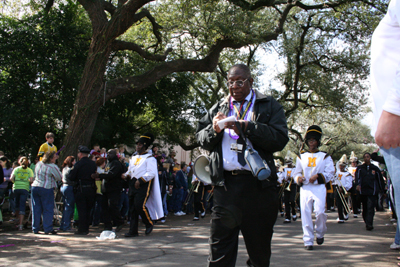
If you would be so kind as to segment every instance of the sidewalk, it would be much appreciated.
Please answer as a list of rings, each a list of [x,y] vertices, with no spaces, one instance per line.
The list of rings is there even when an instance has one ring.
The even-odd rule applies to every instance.
[[[144,266],[148,267],[155,266],[159,267],[180,266],[207,266],[208,240],[210,221],[210,217],[208,213],[205,219],[194,222],[191,215],[178,217],[173,215],[168,216],[166,224],[156,224],[152,234],[144,237],[144,226],[140,225],[140,236],[135,238],[124,238],[123,234],[128,231],[128,225],[119,233],[120,238],[114,240],[98,241],[95,237],[100,235],[102,229],[92,228],[89,235],[84,237],[78,237],[70,233],[61,233],[57,235],[34,235],[27,230],[21,231],[0,231],[0,266]],[[271,266],[372,266],[376,267],[397,266],[396,256],[400,256],[398,251],[390,250],[389,245],[394,241],[395,227],[390,222],[389,212],[376,212],[373,231],[366,231],[362,218],[351,218],[344,224],[336,223],[337,213],[330,212],[328,216],[328,232],[325,237],[325,242],[321,247],[315,244],[313,252],[304,250],[302,236],[301,219],[289,224],[284,224],[280,216],[276,222],[272,245]],[[238,258],[236,266],[242,267],[246,266],[247,255],[242,236],[240,237]]]

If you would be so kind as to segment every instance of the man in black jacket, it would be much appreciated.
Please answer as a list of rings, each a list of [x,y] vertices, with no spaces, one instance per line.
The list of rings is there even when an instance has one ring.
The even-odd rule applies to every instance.
[[[366,229],[370,231],[373,229],[373,219],[375,212],[375,208],[377,204],[378,194],[384,190],[384,182],[379,168],[371,163],[371,153],[365,153],[363,157],[365,163],[359,166],[358,165],[355,175],[356,184],[357,184],[356,188],[360,193],[360,198],[362,205],[362,213],[363,219],[366,224]]]
[[[196,133],[197,140],[204,149],[210,151],[210,175],[214,186],[214,205],[212,215],[210,246],[209,266],[235,266],[238,246],[238,235],[240,230],[243,235],[249,256],[247,266],[269,266],[271,251],[271,241],[278,210],[278,201],[276,189],[277,182],[276,169],[274,165],[273,153],[282,150],[288,141],[288,133],[285,115],[282,106],[270,96],[266,96],[252,89],[253,80],[249,69],[245,64],[234,65],[229,71],[227,85],[231,95],[214,105],[199,122]],[[243,161],[243,153],[246,145],[253,147],[268,164],[271,170],[271,176],[262,181],[252,176],[249,166]],[[218,126],[218,121],[233,115],[242,126],[243,131],[248,140],[247,144],[243,144],[243,139],[239,137],[239,131],[234,122],[226,122],[222,127]]]
[[[124,221],[120,213],[118,206],[119,201],[121,197],[122,185],[123,181],[121,177],[124,172],[126,171],[126,167],[119,160],[115,149],[110,149],[107,153],[108,162],[105,169],[105,173],[100,174],[96,173],[93,177],[95,178],[99,177],[102,181],[102,191],[103,195],[102,202],[102,210],[104,225],[104,230],[112,230],[113,224],[117,226],[116,228],[116,232],[120,231],[123,227]]]
[[[78,230],[75,234],[80,235],[87,235],[89,231],[90,214],[95,202],[95,196],[96,192],[95,181],[91,176],[92,174],[96,173],[97,167],[94,161],[90,160],[88,156],[91,150],[85,146],[79,146],[78,153],[78,157],[79,161],[73,166],[67,178],[75,183],[76,185],[74,189],[75,196],[75,200],[78,212],[79,217]]]

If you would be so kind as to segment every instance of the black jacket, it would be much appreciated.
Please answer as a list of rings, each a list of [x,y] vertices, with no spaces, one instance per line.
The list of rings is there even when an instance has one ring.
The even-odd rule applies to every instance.
[[[283,108],[273,97],[264,95],[256,91],[256,99],[253,110],[253,115],[244,134],[251,142],[254,148],[268,164],[271,170],[271,177],[263,182],[263,187],[268,186],[276,186],[277,177],[273,157],[274,152],[282,150],[289,140],[286,120]],[[210,151],[210,172],[213,185],[220,186],[224,186],[222,148],[222,144],[223,130],[218,134],[213,130],[212,121],[218,111],[228,116],[229,108],[229,98],[228,98],[214,105],[203,118],[199,121],[196,132],[196,137],[202,148]]]
[[[120,192],[122,190],[123,180],[121,177],[122,174],[126,172],[126,166],[121,163],[118,159],[119,158],[115,158],[109,162],[106,166],[105,170],[106,172],[99,175],[99,178],[103,180],[102,183],[102,193],[116,191]]]
[[[361,189],[360,194],[363,195],[377,195],[379,192],[384,190],[384,181],[382,177],[380,169],[376,166],[372,164],[368,165],[364,163],[364,164],[361,165],[357,167],[355,175],[355,180],[357,184],[361,186]]]
[[[67,176],[67,179],[77,183],[77,186],[82,185],[91,185],[95,186],[95,180],[90,176],[97,171],[97,167],[95,163],[95,162],[91,160],[87,157],[83,157],[73,166],[71,170]]]

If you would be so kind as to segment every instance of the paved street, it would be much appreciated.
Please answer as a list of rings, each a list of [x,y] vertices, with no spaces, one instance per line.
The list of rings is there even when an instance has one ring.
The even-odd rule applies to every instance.
[[[70,233],[61,233],[57,235],[34,235],[27,230],[21,231],[5,231],[0,227],[0,266],[7,266],[147,266],[155,266],[160,267],[171,266],[206,266],[208,251],[209,214],[206,218],[193,223],[191,215],[177,217],[172,215],[168,217],[166,224],[157,224],[151,236],[144,236],[144,227],[140,226],[141,233],[139,237],[127,239],[122,237],[114,240],[98,241],[95,237],[100,235],[101,229],[93,228],[88,236],[78,237]],[[307,251],[303,249],[301,222],[298,220],[289,224],[283,224],[283,218],[279,217],[276,224],[273,239],[271,266],[372,266],[376,267],[397,266],[396,256],[400,256],[398,251],[389,250],[389,245],[393,242],[395,227],[390,222],[390,212],[379,212],[375,214],[374,231],[366,231],[362,218],[351,218],[344,224],[336,224],[337,213],[328,213],[328,232],[325,237],[325,243],[321,246],[314,245],[314,251]],[[241,236],[237,266],[246,266],[247,253]],[[120,233],[121,237],[127,230],[128,225]]]

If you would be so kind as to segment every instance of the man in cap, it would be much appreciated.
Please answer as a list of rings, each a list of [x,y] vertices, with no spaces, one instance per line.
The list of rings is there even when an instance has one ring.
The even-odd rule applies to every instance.
[[[114,149],[110,149],[107,153],[108,162],[105,169],[105,172],[101,174],[96,173],[92,176],[94,179],[99,178],[102,180],[102,209],[104,225],[104,230],[112,230],[113,224],[116,225],[116,232],[120,231],[123,227],[124,221],[120,213],[120,209],[118,208],[118,204],[121,197],[122,185],[123,181],[121,177],[126,170],[125,165],[120,162],[117,155],[117,151]]]
[[[252,88],[253,81],[249,67],[243,64],[237,64],[229,69],[227,85],[230,95],[213,106],[199,122],[196,133],[196,137],[202,148],[210,151],[210,176],[214,187],[212,221],[211,228],[209,266],[235,266],[237,257],[239,232],[243,233],[249,258],[247,262],[247,266],[269,266],[271,253],[271,241],[278,210],[278,205],[276,188],[277,182],[276,170],[273,159],[273,153],[282,150],[288,141],[287,124],[283,108],[273,97],[264,95]],[[252,175],[250,168],[244,158],[245,145],[250,146],[256,150],[260,156],[268,165],[271,171],[271,176],[261,181]],[[243,138],[239,137],[239,129],[234,121],[225,122],[220,127],[218,122],[229,117],[235,117],[241,127],[247,140],[246,144]]]
[[[78,231],[74,233],[80,235],[87,235],[89,231],[90,214],[95,202],[96,188],[95,184],[95,180],[90,176],[96,172],[97,168],[96,163],[88,158],[88,156],[90,153],[90,149],[85,146],[79,146],[78,151],[78,157],[79,161],[73,166],[67,178],[72,181],[76,184],[74,189],[75,195],[75,201],[77,208],[79,216]]]
[[[321,145],[321,141],[322,131],[320,127],[316,125],[312,125],[308,129],[305,136],[305,143],[308,147],[308,150],[303,150],[296,162],[296,167],[293,174],[295,181],[301,186],[300,191],[300,204],[302,220],[303,238],[305,249],[309,250],[313,250],[314,234],[314,229],[312,217],[313,208],[314,206],[315,218],[315,228],[317,239],[317,244],[322,245],[324,241],[324,235],[327,230],[326,224],[327,218],[325,211],[326,196],[327,192],[326,184],[333,179],[335,172],[334,165],[331,157],[325,152],[319,151],[318,147]]]
[[[158,178],[158,172],[157,161],[148,149],[155,139],[152,133],[146,133],[140,137],[136,144],[136,155],[131,158],[128,171],[122,177],[130,179],[129,184],[129,203],[131,218],[129,232],[125,234],[125,237],[134,237],[138,236],[138,229],[139,215],[141,218],[146,227],[145,234],[148,235],[153,231],[153,220],[157,220],[164,217],[162,206],[161,195]]]

